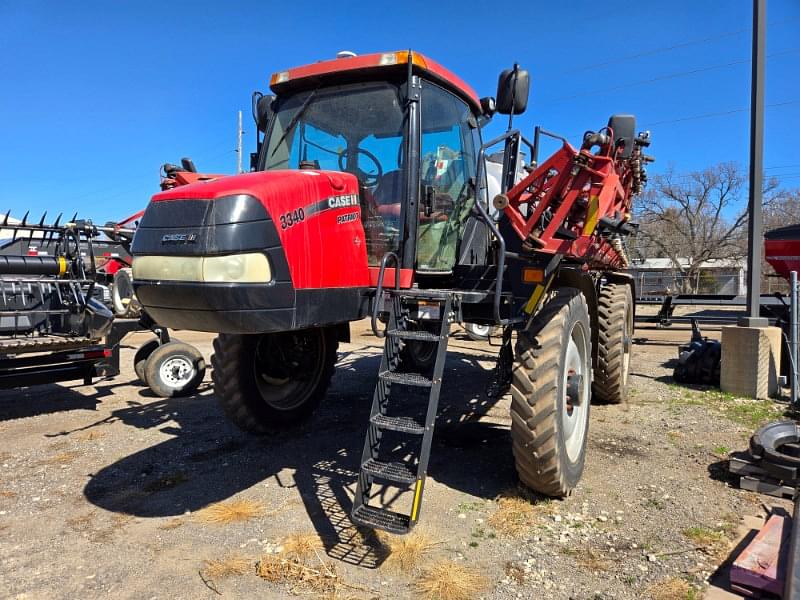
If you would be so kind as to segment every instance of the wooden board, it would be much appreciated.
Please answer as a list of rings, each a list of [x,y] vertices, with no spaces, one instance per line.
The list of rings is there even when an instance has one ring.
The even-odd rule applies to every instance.
[[[735,560],[730,570],[730,580],[732,587],[772,593],[778,595],[782,594],[786,570],[786,562],[791,521],[787,516],[773,515],[750,543]]]

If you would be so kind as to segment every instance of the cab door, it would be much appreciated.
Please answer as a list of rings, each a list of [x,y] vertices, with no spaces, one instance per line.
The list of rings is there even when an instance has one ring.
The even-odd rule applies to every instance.
[[[458,262],[465,229],[475,200],[476,160],[480,141],[476,119],[467,104],[451,93],[428,81],[424,81],[421,100],[420,193],[417,230],[416,268],[420,273],[449,274]]]

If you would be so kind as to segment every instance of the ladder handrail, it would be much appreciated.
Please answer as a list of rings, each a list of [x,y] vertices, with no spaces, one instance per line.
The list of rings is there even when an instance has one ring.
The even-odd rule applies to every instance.
[[[383,284],[385,272],[390,259],[394,261],[395,265],[395,283],[394,290],[400,291],[400,270],[399,259],[396,253],[390,251],[384,254],[381,260],[376,291],[372,309],[371,322],[371,326],[373,333],[380,338],[385,338],[385,330],[379,330],[377,325],[379,310],[379,300],[382,304],[383,296]]]
[[[493,308],[493,317],[498,325],[504,326],[518,322],[518,319],[503,319],[500,313],[500,308],[502,293],[502,283],[505,269],[506,253],[506,243],[497,226],[478,197],[474,205],[480,219],[485,222],[498,242],[497,265],[497,271],[495,284]],[[478,193],[479,197],[485,191],[487,205],[490,200],[488,196],[488,185],[486,181],[485,158],[486,150],[504,140],[513,139],[517,145],[521,142],[526,144],[535,153],[535,147],[516,129],[510,129],[499,136],[483,144],[479,150],[477,170]],[[501,192],[506,193],[505,173],[501,183]],[[513,163],[516,165],[516,158]]]

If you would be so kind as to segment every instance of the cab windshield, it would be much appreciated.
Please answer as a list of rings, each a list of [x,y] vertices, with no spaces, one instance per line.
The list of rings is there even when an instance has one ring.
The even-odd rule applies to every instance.
[[[281,98],[278,102],[261,163],[265,170],[307,168],[350,172],[359,179],[363,221],[366,231],[369,262],[376,265],[385,252],[397,249],[401,226],[399,209],[404,195],[406,131],[407,114],[398,87],[384,82],[372,82],[320,88]]]

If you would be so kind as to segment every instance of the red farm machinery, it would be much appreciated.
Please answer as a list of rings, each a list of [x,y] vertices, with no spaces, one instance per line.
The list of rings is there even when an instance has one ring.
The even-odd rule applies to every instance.
[[[512,118],[527,108],[529,74],[516,66],[500,74],[496,98],[481,98],[456,75],[419,53],[403,51],[338,58],[276,73],[271,80],[272,95],[254,94],[254,115],[259,133],[250,174],[199,179],[191,164],[173,168],[166,189],[151,199],[132,245],[134,285],[140,302],[155,319],[166,326],[219,333],[212,362],[216,395],[231,420],[255,434],[288,427],[308,417],[322,399],[334,371],[338,341],[349,341],[349,322],[371,316],[373,331],[386,341],[366,433],[351,518],[359,524],[404,534],[418,521],[451,328],[455,322],[495,327],[503,331],[495,377],[510,387],[513,449],[518,474],[523,484],[550,496],[565,496],[577,485],[584,466],[591,399],[618,404],[625,400],[634,317],[633,281],[626,273],[625,236],[635,232],[630,203],[644,185],[649,134],[636,134],[633,116],[613,115],[605,128],[585,133],[579,148],[538,127],[532,143],[512,127]],[[496,112],[510,117],[507,132],[484,143],[480,131]],[[539,143],[546,135],[561,140],[561,148],[544,162],[537,163]],[[499,163],[486,152],[494,146],[501,148]],[[405,507],[382,499],[401,496]],[[383,493],[398,487],[400,496]],[[524,152],[533,160],[522,165]]]

